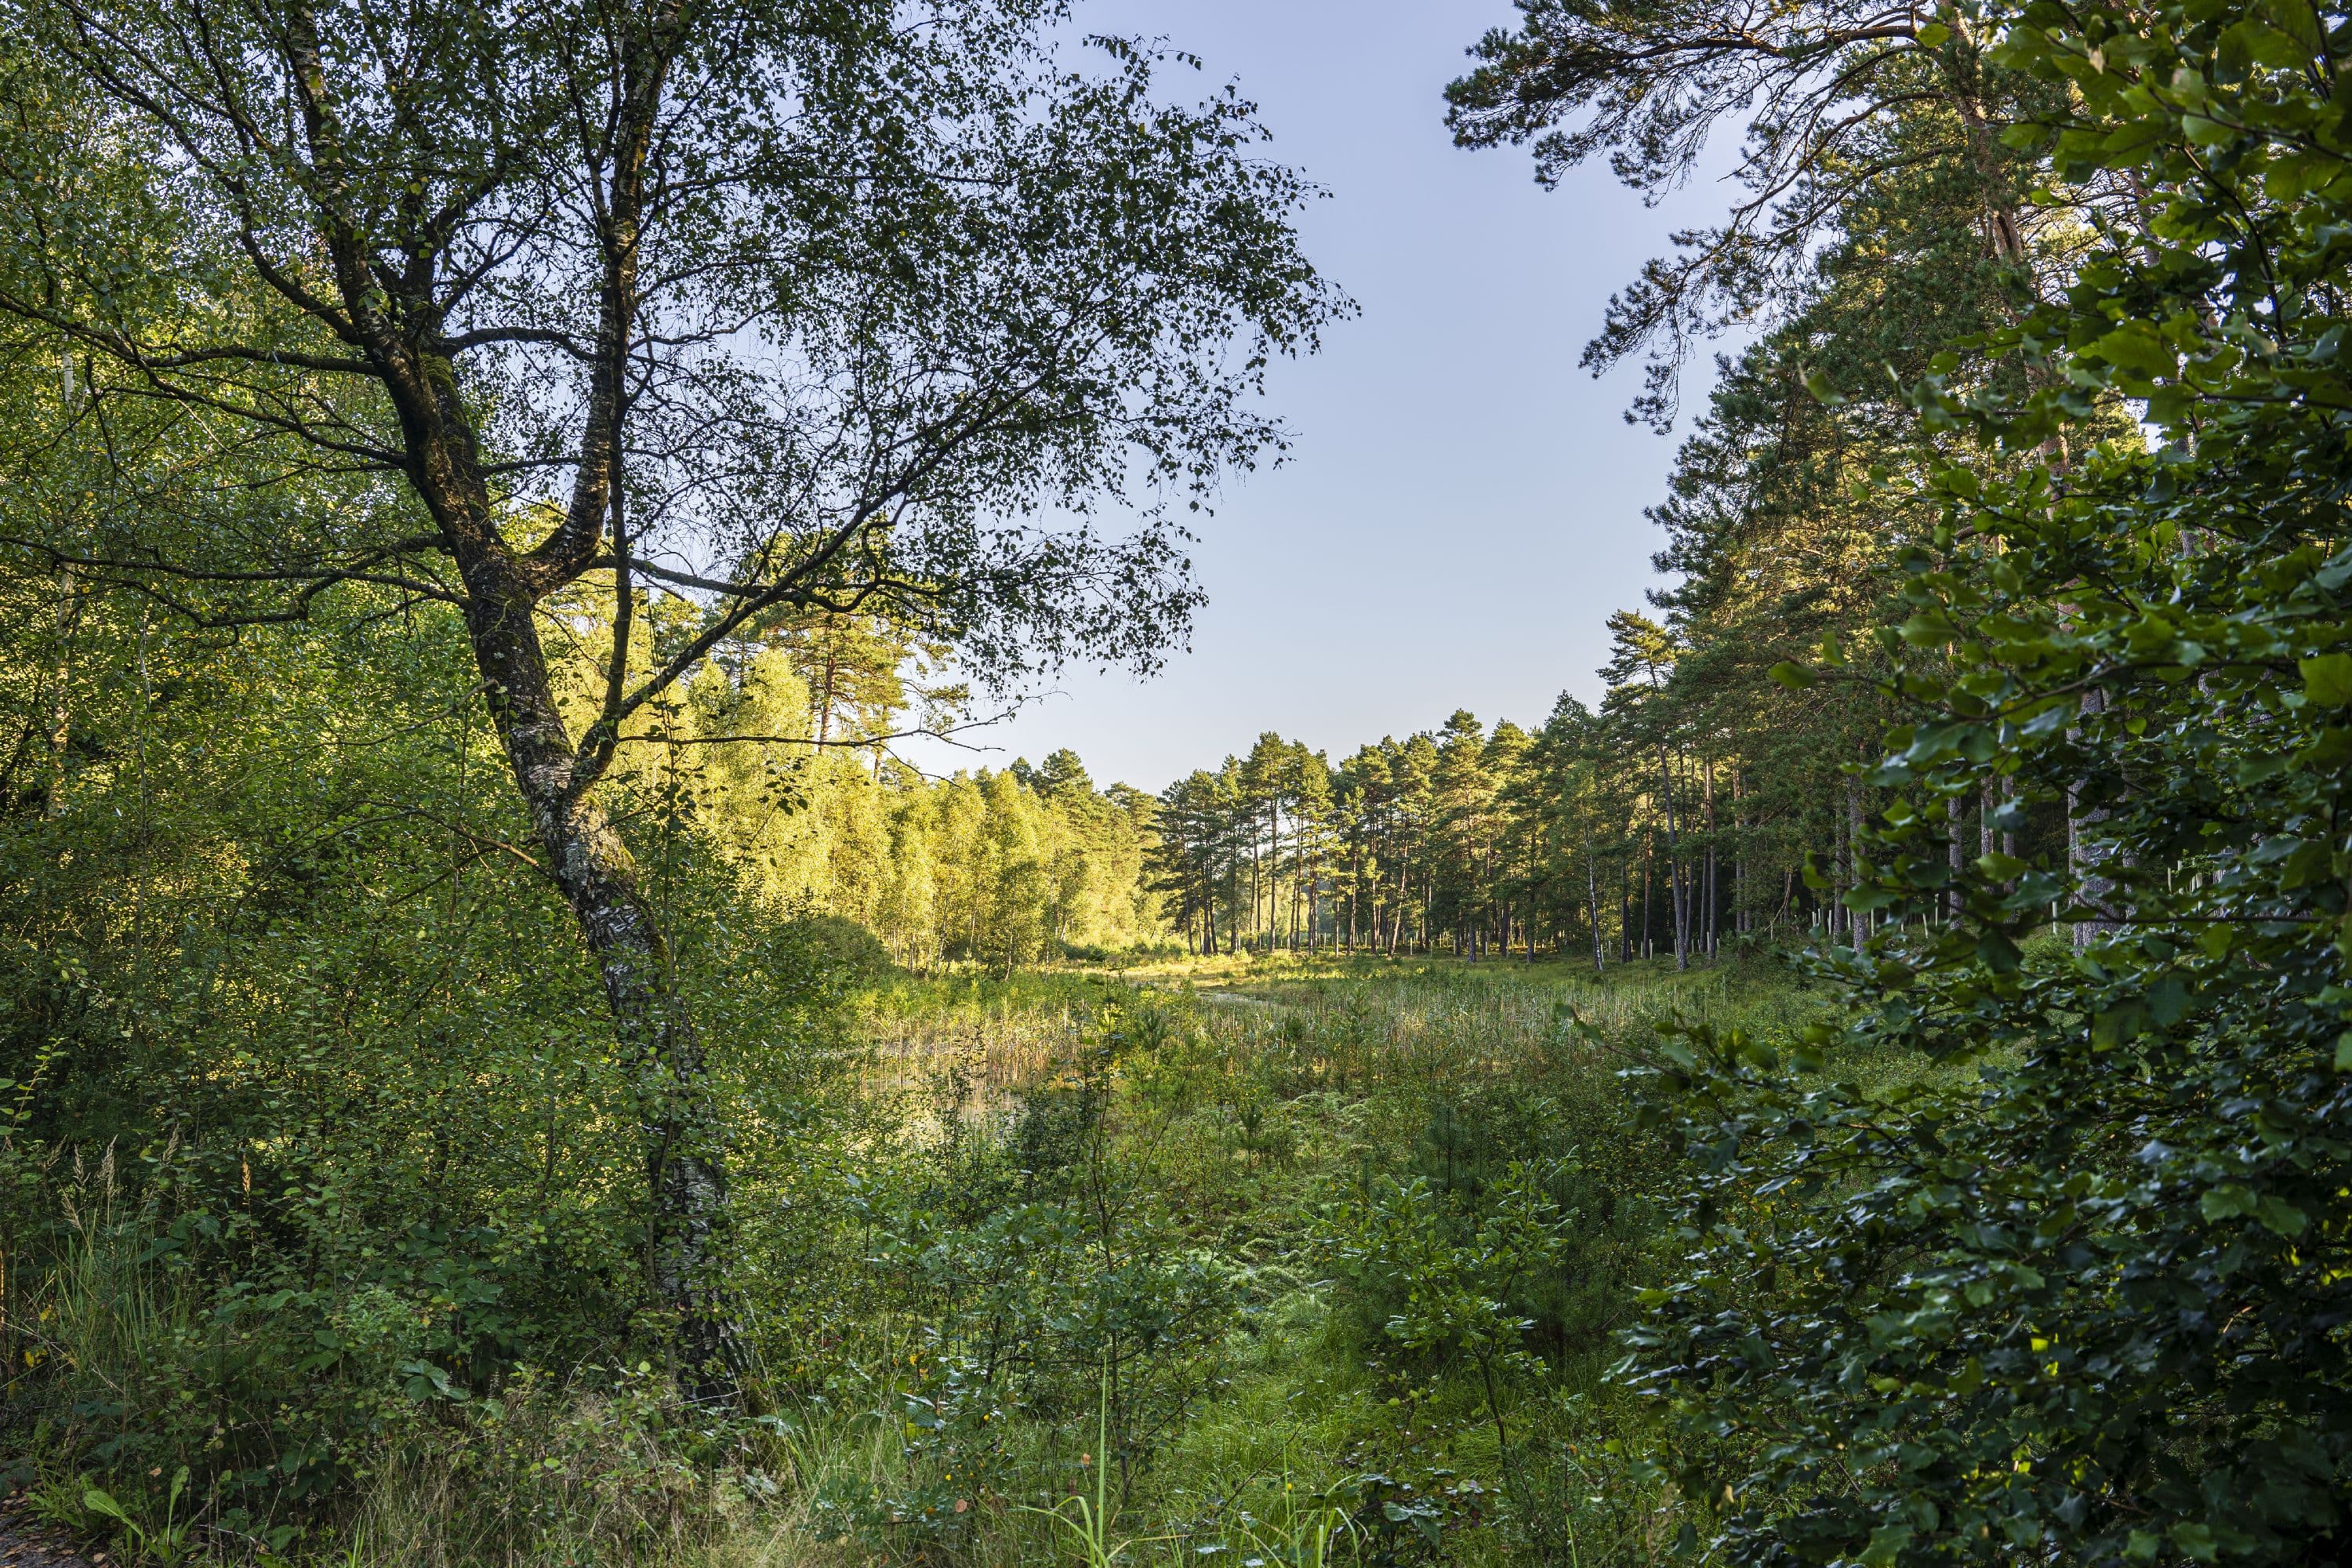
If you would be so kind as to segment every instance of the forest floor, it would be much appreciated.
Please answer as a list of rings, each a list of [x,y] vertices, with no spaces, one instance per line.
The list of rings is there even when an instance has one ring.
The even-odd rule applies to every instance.
[[[64,1535],[28,1518],[16,1499],[0,1500],[0,1568],[104,1568],[110,1560],[103,1552],[92,1557],[76,1549]]]

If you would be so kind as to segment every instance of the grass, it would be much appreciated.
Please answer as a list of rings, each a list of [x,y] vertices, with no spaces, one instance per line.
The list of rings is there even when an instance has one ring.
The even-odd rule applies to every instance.
[[[1444,1166],[1444,1117],[1475,1116],[1476,1131],[1533,1154],[1548,1117],[1580,1139],[1615,1184],[1623,1207],[1601,1289],[1548,1350],[1545,1375],[1507,1391],[1518,1447],[1539,1446],[1555,1474],[1544,1483],[1602,1552],[1639,1558],[1664,1549],[1672,1500],[1622,1483],[1640,1450],[1644,1417],[1602,1375],[1638,1270],[1664,1158],[1630,1137],[1615,1058],[1591,1050],[1566,1025],[1575,1016],[1622,1041],[1667,1013],[1780,1030],[1801,1019],[1811,1002],[1770,971],[1735,965],[1676,973],[1665,963],[1615,967],[1599,979],[1579,963],[1279,956],[1157,961],[1106,973],[1045,972],[999,982],[901,980],[872,1000],[869,1015],[903,1042],[890,1086],[922,1077],[920,1043],[982,1063],[992,1093],[1017,1098],[1051,1074],[1087,1016],[1130,990],[1164,1038],[1120,1063],[1113,1101],[1115,1160],[1129,1177],[1170,1198],[1190,1244],[1215,1256],[1242,1279],[1248,1308],[1219,1352],[1218,1392],[1159,1441],[1127,1507],[1174,1556],[1266,1547],[1269,1499],[1344,1500],[1349,1527],[1313,1550],[1361,1548],[1365,1510],[1384,1527],[1430,1510],[1457,1559],[1504,1561],[1540,1545],[1496,1528],[1506,1464],[1487,1401],[1463,1359],[1443,1349],[1415,1354],[1381,1342],[1377,1314],[1323,1277],[1313,1249],[1317,1213],[1360,1190],[1368,1171]],[[967,1550],[975,1560],[1017,1562],[1051,1547],[1015,1533]],[[1594,1507],[1597,1466],[1616,1470]]]
[[[1181,958],[989,977],[891,975],[856,999],[856,1136],[792,1178],[746,1173],[746,1307],[777,1408],[760,1422],[701,1421],[667,1401],[656,1370],[512,1368],[470,1402],[246,1379],[257,1396],[353,1402],[378,1433],[351,1472],[352,1504],[289,1534],[255,1518],[230,1526],[217,1499],[115,1494],[128,1523],[69,1507],[82,1474],[46,1476],[56,1508],[134,1561],[160,1529],[218,1561],[428,1565],[1010,1563],[1416,1562],[1663,1562],[1685,1508],[1643,1464],[1655,1443],[1645,1409],[1604,1376],[1636,1289],[1660,1268],[1667,1154],[1633,1129],[1617,1057],[1570,1026],[1579,1018],[1622,1045],[1666,1015],[1785,1031],[1815,1003],[1760,964],[1694,969],[1334,956]],[[44,1322],[84,1402],[153,1400],[205,1329],[187,1293],[144,1265],[139,1218],[86,1207],[78,1262],[51,1278]],[[1538,1184],[1559,1223],[1539,1267],[1486,1279],[1474,1243],[1516,1182]],[[1414,1276],[1349,1247],[1381,1224],[1430,1243]],[[1459,1310],[1434,1328],[1397,1327],[1447,1290]],[[1481,1340],[1484,1310],[1528,1326]]]

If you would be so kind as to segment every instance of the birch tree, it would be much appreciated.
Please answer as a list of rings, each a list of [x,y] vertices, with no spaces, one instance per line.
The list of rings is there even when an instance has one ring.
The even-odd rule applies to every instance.
[[[26,541],[89,583],[126,585],[207,625],[285,621],[352,584],[456,615],[549,876],[598,963],[618,1045],[639,1083],[655,1293],[677,1321],[695,1390],[731,1397],[737,1363],[722,1299],[725,1173],[701,1048],[671,984],[668,950],[599,790],[667,695],[741,629],[773,612],[887,613],[1001,685],[1072,656],[1150,664],[1181,640],[1192,605],[1178,508],[1281,439],[1252,398],[1268,355],[1308,346],[1338,301],[1298,252],[1289,223],[1304,187],[1253,153],[1252,109],[1230,93],[1181,108],[1154,91],[1155,54],[1115,39],[1073,64],[1053,0],[704,5],[694,0],[569,0],[510,11],[443,0],[39,0],[9,15],[13,52],[48,74],[8,120],[5,311],[72,346],[100,404],[163,404],[228,450],[351,480],[351,505],[331,516],[275,504],[268,487],[201,519],[121,508],[101,525]],[[593,718],[566,721],[546,639],[558,594],[602,599],[613,647]],[[70,210],[43,194],[99,153],[136,176]],[[647,593],[685,600],[688,625],[642,657]],[[1140,527],[1120,537],[1094,518],[1120,495],[1145,502]]]

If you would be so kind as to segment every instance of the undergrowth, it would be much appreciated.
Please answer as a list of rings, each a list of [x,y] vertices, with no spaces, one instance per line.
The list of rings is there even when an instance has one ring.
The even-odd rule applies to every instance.
[[[1694,1507],[1664,1481],[1646,1411],[1605,1375],[1639,1289],[1658,1272],[1672,1157],[1633,1124],[1618,1073],[1653,1019],[1679,1015],[1770,1036],[1794,1027],[1813,1003],[1769,969],[1733,964],[1697,972],[1323,958],[1182,961],[989,979],[880,976],[852,998],[858,1040],[792,1168],[761,1178],[738,1237],[738,1300],[763,1396],[757,1415],[712,1417],[682,1405],[627,1321],[546,1356],[551,1341],[467,1333],[463,1238],[421,1237],[398,1280],[380,1268],[299,1286],[226,1273],[236,1222],[189,1215],[174,1194],[176,1152],[11,1150],[17,1233],[46,1237],[44,1267],[17,1263],[7,1325],[10,1472],[38,1513],[145,1561],[461,1564],[909,1563],[1641,1563],[1664,1557]]]

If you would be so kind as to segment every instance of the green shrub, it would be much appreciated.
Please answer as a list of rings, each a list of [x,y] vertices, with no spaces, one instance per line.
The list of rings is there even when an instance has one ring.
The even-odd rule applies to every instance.
[[[803,914],[785,923],[781,933],[783,940],[808,956],[815,963],[850,984],[868,984],[895,973],[898,968],[879,937],[856,921],[835,913]]]

